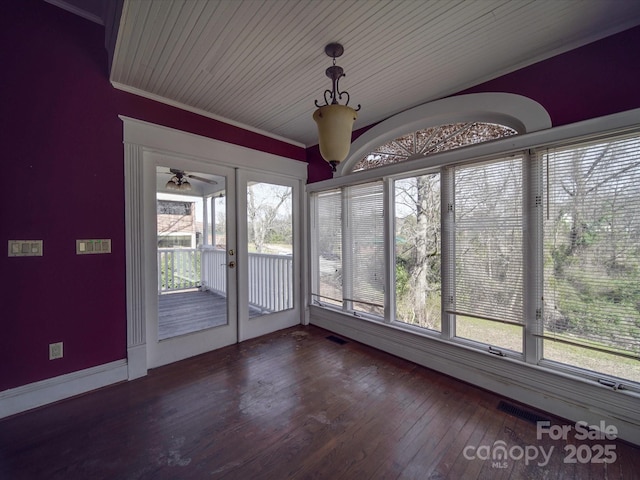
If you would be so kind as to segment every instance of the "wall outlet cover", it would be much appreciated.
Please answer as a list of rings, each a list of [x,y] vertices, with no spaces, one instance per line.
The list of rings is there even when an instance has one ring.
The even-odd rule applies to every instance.
[[[63,342],[59,342],[55,343],[49,344],[49,359],[51,360],[61,358],[63,358]]]

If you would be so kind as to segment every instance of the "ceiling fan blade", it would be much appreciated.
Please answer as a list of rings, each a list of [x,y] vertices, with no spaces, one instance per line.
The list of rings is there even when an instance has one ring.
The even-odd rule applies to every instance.
[[[218,184],[218,182],[217,181],[206,178],[191,174],[184,175],[195,180],[201,181],[207,183],[214,185]]]

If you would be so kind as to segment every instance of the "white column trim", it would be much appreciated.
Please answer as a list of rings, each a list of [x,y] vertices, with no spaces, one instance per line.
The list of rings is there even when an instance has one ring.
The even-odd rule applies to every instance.
[[[126,275],[127,321],[127,337],[128,379],[138,378],[147,374],[146,341],[146,318],[145,301],[146,281],[144,259],[144,230],[142,170],[142,164],[143,150],[141,146],[125,142],[125,201]]]

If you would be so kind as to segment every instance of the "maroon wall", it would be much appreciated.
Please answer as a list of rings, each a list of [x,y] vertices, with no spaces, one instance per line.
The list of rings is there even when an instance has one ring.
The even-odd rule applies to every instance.
[[[636,27],[582,47],[537,63],[458,93],[463,94],[486,92],[501,92],[519,94],[539,102],[549,113],[553,127],[620,112],[640,107],[640,27]],[[317,146],[307,148],[307,160],[309,164],[309,183],[331,178],[330,168],[321,157]],[[354,140],[372,126],[368,126],[355,131],[353,135]]]
[[[519,94],[533,99],[545,107],[551,118],[553,126],[558,126],[629,110],[640,107],[640,27],[636,27],[582,47],[537,63],[461,92],[460,94],[484,92],[503,92]]]
[[[43,239],[44,257],[12,258],[0,254],[0,324],[0,391],[126,357],[123,152],[121,114],[300,160],[308,158],[310,182],[331,177],[329,166],[319,157],[317,145],[306,150],[261,135],[113,89],[108,81],[103,28],[39,0],[23,0],[4,3],[0,23],[0,109],[0,130],[3,160],[2,187],[0,191],[0,243],[6,246],[9,239]],[[554,126],[639,107],[640,27],[629,31],[532,66],[462,92],[501,91],[523,94],[539,102],[550,112]],[[75,240],[79,238],[112,238],[112,255],[75,256]],[[65,343],[64,359],[48,361],[48,344],[60,341]],[[355,138],[366,129],[353,133]]]
[[[305,160],[304,149],[210,119],[116,90],[110,85],[107,75],[107,56],[104,46],[104,28],[39,0],[21,0],[4,4],[0,22],[0,106],[0,129],[3,163],[0,197],[0,243],[6,247],[8,239],[40,239],[44,241],[44,257],[12,258],[0,254],[1,333],[0,338],[0,391],[43,379],[126,358],[126,327],[123,154],[121,114],[299,160]],[[75,240],[82,238],[112,238],[112,254],[79,256],[75,255]],[[64,341],[64,359],[48,361],[48,343]]]

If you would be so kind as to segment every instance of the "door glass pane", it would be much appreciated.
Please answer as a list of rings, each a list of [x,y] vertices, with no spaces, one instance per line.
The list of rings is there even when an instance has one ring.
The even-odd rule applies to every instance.
[[[248,288],[249,314],[250,318],[293,308],[293,232],[292,209],[292,187],[258,182],[250,182],[247,186],[247,227],[248,249]]]
[[[395,181],[395,268],[396,320],[401,322],[441,331],[441,292],[440,269],[441,258],[440,237],[440,174],[430,174]]]
[[[158,341],[227,324],[226,211],[224,177],[191,172],[167,167],[157,167],[157,207]]]

